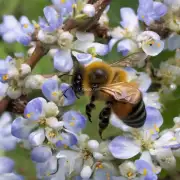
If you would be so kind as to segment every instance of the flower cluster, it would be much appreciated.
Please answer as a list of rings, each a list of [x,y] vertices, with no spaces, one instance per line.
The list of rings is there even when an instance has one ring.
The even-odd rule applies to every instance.
[[[126,7],[120,9],[121,22],[119,26],[114,28],[110,27],[108,12],[111,8],[109,4],[111,0],[98,0],[95,4],[90,0],[52,0],[52,5],[43,9],[44,17],[39,17],[38,21],[31,21],[24,15],[18,20],[12,15],[3,15],[3,21],[0,25],[0,34],[3,40],[8,43],[18,42],[29,48],[27,54],[15,53],[13,57],[7,56],[5,60],[0,60],[0,109],[3,101],[7,104],[11,102],[15,107],[13,117],[7,112],[3,113],[0,119],[0,150],[7,151],[15,149],[17,143],[23,143],[23,147],[30,151],[31,158],[36,168],[37,179],[54,180],[58,179],[87,180],[157,180],[161,170],[174,171],[176,167],[176,158],[180,156],[180,117],[174,117],[174,127],[160,131],[163,121],[161,95],[167,92],[175,91],[180,84],[180,40],[180,4],[179,0],[164,0],[160,1],[146,0],[139,0],[139,6],[136,14],[133,9]],[[125,57],[116,63],[129,62],[128,65],[121,65],[121,69],[126,75],[126,82],[137,86],[142,95],[145,106],[146,114],[145,124],[140,128],[133,128],[126,125],[113,111],[110,117],[110,124],[119,130],[119,134],[100,141],[93,139],[84,132],[87,125],[87,119],[82,112],[74,110],[74,105],[78,97],[74,88],[69,79],[73,74],[77,64],[84,69],[94,62],[103,62],[103,57],[112,51],[117,44],[117,52]],[[0,179],[20,180],[24,179],[14,171],[14,161],[6,157],[0,157]],[[36,74],[32,71],[36,64],[44,55],[51,56],[55,71],[48,75]],[[161,62],[158,68],[154,68],[151,58],[168,49],[175,52],[174,56]],[[99,41],[95,37],[99,35],[98,29],[107,31],[103,37],[108,37],[108,41]],[[29,99],[35,90],[39,90],[41,95]],[[24,94],[28,102],[19,104],[19,100]],[[152,91],[152,88],[157,81],[160,88]],[[20,114],[17,110],[21,105],[24,111]],[[77,84],[81,83],[81,74],[77,79]],[[166,36],[161,35],[166,30]],[[99,77],[94,77],[98,83]],[[94,104],[88,104],[94,108]],[[89,87],[89,92],[93,91]]]

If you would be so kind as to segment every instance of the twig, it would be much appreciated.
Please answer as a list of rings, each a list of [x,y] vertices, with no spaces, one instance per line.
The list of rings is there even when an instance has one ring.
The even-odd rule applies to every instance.
[[[76,29],[75,28],[81,31],[87,31],[91,29],[95,24],[97,24],[98,21],[100,17],[105,9],[110,3],[113,0],[101,0],[97,1],[97,2],[93,4],[95,8],[95,10],[96,12],[94,17],[88,18],[85,20],[80,22],[74,19],[69,19],[66,21],[64,27],[63,25],[63,30],[67,31],[72,29]]]
[[[110,4],[111,0],[98,0],[97,2],[93,4],[95,8],[96,12],[95,16],[91,18],[86,19],[84,22],[80,22],[73,19],[68,19],[65,23],[63,27],[64,32],[65,31],[69,31],[75,28],[81,31],[85,31],[90,29],[91,28],[95,25],[96,25],[100,17],[104,10],[105,10],[106,6]],[[33,36],[33,38],[36,42],[36,47],[33,53],[29,58],[27,61],[27,65],[28,63],[31,67],[31,69],[33,69],[41,58],[50,50],[46,48],[45,48],[41,42],[39,41],[37,41],[36,34],[37,36],[37,31]],[[1,113],[7,109],[10,111],[17,110],[18,106],[21,104],[22,105],[19,111],[20,112],[24,111],[23,110],[23,105],[25,105],[27,100],[28,99],[23,97],[25,96],[21,96],[19,99],[15,100],[11,100],[7,98],[6,98],[1,101],[0,102],[0,113]],[[89,0],[89,3],[93,3],[95,1],[93,0]],[[8,109],[8,105],[10,102],[10,106]]]

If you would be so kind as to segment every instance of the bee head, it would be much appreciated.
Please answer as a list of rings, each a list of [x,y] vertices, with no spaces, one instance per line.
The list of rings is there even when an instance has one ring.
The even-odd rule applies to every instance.
[[[96,69],[95,69],[91,72],[89,74],[89,83],[92,85],[96,85],[94,86],[104,84],[107,82],[108,78],[108,74],[105,70],[98,68]]]

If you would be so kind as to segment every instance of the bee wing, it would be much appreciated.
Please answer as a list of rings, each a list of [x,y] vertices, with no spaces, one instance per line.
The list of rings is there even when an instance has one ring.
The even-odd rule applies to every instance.
[[[100,88],[100,91],[105,93],[111,96],[116,100],[122,102],[126,102],[132,104],[137,104],[142,98],[141,92],[140,91],[137,87],[137,86],[131,83],[125,82],[118,82],[120,83],[111,84],[107,86],[103,87]]]
[[[122,58],[118,61],[109,65],[113,66],[111,67],[118,67],[116,66],[125,67],[135,67],[137,64],[137,62],[144,61],[147,57],[147,55],[143,52],[138,52],[131,54],[123,58]]]

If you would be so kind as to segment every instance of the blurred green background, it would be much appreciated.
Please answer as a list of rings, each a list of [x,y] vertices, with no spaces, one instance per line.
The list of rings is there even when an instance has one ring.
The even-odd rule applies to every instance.
[[[51,2],[47,0],[0,0],[0,17],[2,21],[2,15],[13,14],[18,18],[23,15],[25,15],[31,20],[37,20],[39,16],[43,16],[43,8]],[[16,168],[18,172],[25,176],[27,180],[35,180],[35,170],[32,162],[29,160],[30,156],[29,152],[23,148],[19,146],[15,151],[6,153],[9,156],[16,160]],[[163,128],[170,128],[173,124],[173,117],[180,115],[180,91],[179,89],[175,92],[167,96],[162,96],[161,100],[164,104],[163,115],[164,119],[164,123]],[[132,7],[137,9],[138,5],[138,0],[112,0],[110,11],[109,10],[110,24],[112,26],[118,26],[120,19],[120,7]],[[17,43],[11,44],[6,44],[1,39],[0,44],[0,59],[5,58],[8,54],[11,55],[15,52],[26,52],[28,48],[26,48],[21,45]],[[44,57],[38,64],[34,70],[34,73],[39,73],[44,74],[51,73],[53,70],[52,63],[50,57]],[[97,108],[93,113],[93,123],[88,123],[87,127],[85,131],[87,133],[92,137],[90,138],[100,139],[97,133],[98,123],[97,125],[98,119],[98,115],[101,108]],[[168,57],[172,56],[175,52],[163,52],[162,54],[152,59],[153,64],[157,67],[161,61],[165,61]],[[84,113],[85,111],[84,107],[88,102],[88,98],[83,97],[71,108],[82,111],[80,112]],[[119,130],[113,127],[109,126],[105,132],[103,137],[107,137],[111,135],[115,135],[119,133]],[[120,58],[114,49],[109,55],[105,57],[106,61],[118,60]],[[97,103],[97,107],[101,107],[99,103]]]

